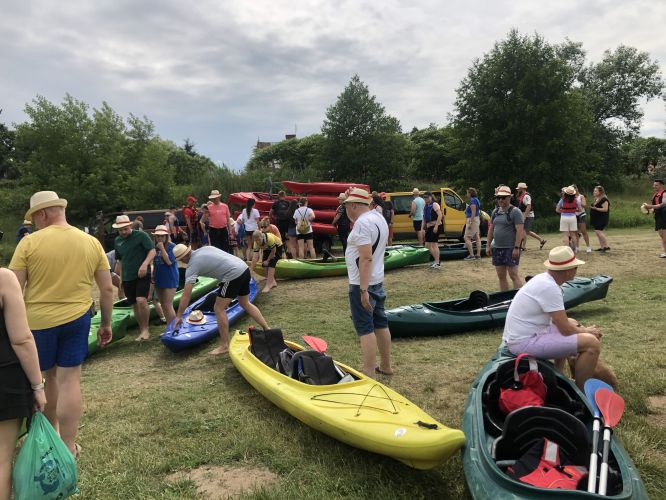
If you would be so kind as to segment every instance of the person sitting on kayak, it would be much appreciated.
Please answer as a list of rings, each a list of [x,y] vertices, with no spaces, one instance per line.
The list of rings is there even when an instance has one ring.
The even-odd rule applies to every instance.
[[[220,282],[214,308],[220,335],[220,346],[209,353],[211,355],[220,355],[228,352],[229,346],[229,325],[226,309],[233,300],[237,298],[240,305],[250,316],[257,323],[265,330],[270,329],[261,312],[249,299],[250,291],[251,273],[246,263],[241,259],[213,246],[208,246],[192,251],[190,247],[179,243],[173,250],[173,254],[176,260],[188,265],[185,276],[185,284],[173,327],[174,332],[182,322],[183,315],[190,302],[193,288],[199,276],[204,276],[216,279]]]
[[[266,274],[267,278],[262,293],[268,293],[272,288],[277,287],[275,276],[275,268],[278,261],[282,255],[282,243],[281,239],[270,232],[265,232],[258,230],[252,234],[253,244],[253,256],[250,268],[253,273],[257,264],[261,251],[262,255],[261,257],[263,267],[267,268]]]
[[[548,260],[543,263],[548,270],[532,278],[518,291],[509,308],[502,339],[512,354],[526,353],[539,359],[555,359],[558,368],[563,369],[566,358],[570,356],[577,356],[575,362],[575,382],[582,391],[585,381],[593,375],[600,353],[600,339],[602,335],[600,328],[595,325],[584,327],[566,315],[561,285],[576,276],[578,266],[585,264],[583,260],[578,260],[570,246],[557,246],[550,251]]]

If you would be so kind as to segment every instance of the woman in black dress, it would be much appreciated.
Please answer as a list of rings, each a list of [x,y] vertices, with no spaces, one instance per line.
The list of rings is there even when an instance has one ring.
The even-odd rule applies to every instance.
[[[610,250],[604,230],[607,226],[609,221],[609,216],[610,202],[606,196],[604,188],[600,185],[595,187],[593,193],[594,197],[594,201],[590,208],[590,212],[591,224],[594,229],[599,241],[600,247],[596,251],[606,252]]]
[[[0,499],[9,498],[11,487],[11,464],[22,419],[30,417],[34,411],[43,411],[46,401],[44,386],[34,339],[28,325],[25,306],[19,282],[13,272],[1,267],[0,272],[0,359]]]

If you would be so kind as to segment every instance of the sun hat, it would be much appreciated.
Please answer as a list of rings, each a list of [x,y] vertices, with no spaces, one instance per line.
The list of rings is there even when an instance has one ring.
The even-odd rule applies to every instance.
[[[33,194],[30,199],[30,208],[26,213],[24,219],[32,220],[32,214],[43,209],[56,206],[67,207],[67,200],[58,197],[57,193],[53,191],[41,191]]]
[[[576,191],[574,187],[572,186],[567,186],[562,189],[563,192],[568,195],[575,195]]]
[[[523,182],[519,182],[515,189],[527,189],[527,184]]]
[[[221,196],[220,192],[217,190],[212,190],[208,198],[211,199],[220,198]]]
[[[344,193],[339,193],[338,198],[338,200],[344,200],[346,198],[346,194]]]
[[[501,185],[500,187],[499,185],[495,193],[495,197],[501,197],[510,196],[512,195],[512,191],[509,187],[505,185]]]
[[[26,219],[23,221],[23,225],[32,225],[32,220],[28,219]]]
[[[118,215],[116,218],[115,223],[111,225],[114,229],[118,229],[126,227],[132,224],[132,223],[127,215]]]
[[[181,243],[176,245],[173,249],[173,253],[176,260],[180,260],[185,256],[190,253],[191,249],[190,247]]]
[[[191,195],[190,194],[187,198],[187,202],[189,203],[191,202],[193,203],[198,201],[197,198]]]
[[[164,225],[159,225],[155,227],[154,234],[157,235],[167,235],[168,237],[169,233],[167,227]]]
[[[363,189],[357,188],[352,188],[348,193],[347,198],[342,203],[360,203],[368,205],[371,203],[372,199],[369,193]]]
[[[198,325],[202,325],[206,323],[206,319],[205,316],[201,310],[193,310],[195,311],[191,311],[186,320],[188,323]]]
[[[412,193],[415,194],[420,194],[420,192],[418,188],[413,188]]]
[[[548,260],[544,261],[544,266],[549,269],[554,271],[563,270],[568,270],[579,266],[585,264],[584,261],[577,259],[572,249],[568,246],[557,246],[550,251]]]

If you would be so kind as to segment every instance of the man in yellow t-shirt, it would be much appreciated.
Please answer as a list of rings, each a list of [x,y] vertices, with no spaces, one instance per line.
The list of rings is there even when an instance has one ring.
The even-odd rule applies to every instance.
[[[87,355],[92,301],[91,295],[93,278],[100,289],[101,326],[98,331],[98,342],[102,348],[111,340],[111,315],[113,304],[113,287],[107,258],[99,241],[67,223],[65,212],[67,202],[51,190],[34,193],[30,200],[30,207],[25,216],[39,230],[19,242],[9,266],[16,275],[24,291],[29,326],[33,332],[39,355],[40,367],[44,375],[47,404],[44,412],[73,454],[77,455],[78,447],[75,443],[82,407],[82,397],[80,388],[81,366]]]
[[[253,245],[253,256],[250,268],[253,273],[261,255],[263,267],[267,268],[266,275],[267,279],[264,287],[261,293],[268,293],[272,288],[277,287],[277,283],[275,279],[275,268],[278,261],[282,255],[282,242],[280,238],[271,232],[264,232],[261,230],[257,230],[252,233]]]

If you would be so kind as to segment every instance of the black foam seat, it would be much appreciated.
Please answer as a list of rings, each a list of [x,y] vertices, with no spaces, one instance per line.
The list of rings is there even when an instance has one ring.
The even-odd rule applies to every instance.
[[[470,293],[469,302],[469,309],[477,309],[489,306],[490,298],[487,292],[480,290],[475,290]]]
[[[333,359],[329,356],[317,351],[308,351],[297,351],[293,356],[291,377],[306,383],[313,385],[323,385],[336,384],[340,381],[341,376],[335,367]]]
[[[502,434],[493,443],[491,453],[495,461],[506,460],[516,460],[523,456],[534,444],[545,438],[558,444],[562,453],[566,455],[573,464],[583,465],[587,464],[591,447],[587,429],[582,421],[565,411],[558,408],[529,406],[515,410],[507,416]]]
[[[287,348],[284,342],[283,335],[281,329],[277,329],[263,330],[255,329],[249,331],[251,345],[250,350],[258,359],[268,366],[279,371],[280,361],[280,352]]]

